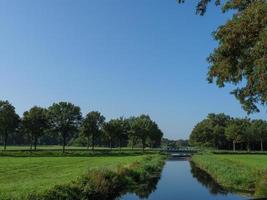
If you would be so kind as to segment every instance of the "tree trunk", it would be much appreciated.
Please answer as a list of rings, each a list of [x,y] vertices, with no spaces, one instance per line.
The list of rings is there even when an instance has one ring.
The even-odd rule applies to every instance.
[[[145,141],[143,139],[142,144],[142,150],[144,154],[145,148]]]
[[[92,149],[94,152],[95,139],[95,135],[93,133],[92,135]]]
[[[30,151],[32,151],[33,141],[33,137],[31,133],[30,142]]]
[[[121,153],[121,137],[119,140],[119,147]]]
[[[87,139],[87,149],[89,149],[90,143],[90,136],[88,136]]]
[[[250,149],[250,141],[247,141],[247,150],[249,153]]]
[[[132,141],[132,148],[131,146],[132,150],[133,152],[134,145],[134,141]]]
[[[5,135],[4,142],[4,150],[6,150],[7,142],[8,138],[8,134],[6,129],[5,131]]]
[[[63,147],[62,152],[65,153],[65,149],[66,141],[66,136],[67,135],[63,134]]]
[[[236,144],[233,140],[233,150],[235,153],[236,149],[235,144]]]
[[[263,148],[263,140],[261,138],[261,151],[265,150]]]
[[[111,137],[109,142],[111,143],[109,144],[111,151],[112,149],[112,140]]]
[[[37,148],[37,136],[35,136],[34,139],[34,149],[36,152]]]

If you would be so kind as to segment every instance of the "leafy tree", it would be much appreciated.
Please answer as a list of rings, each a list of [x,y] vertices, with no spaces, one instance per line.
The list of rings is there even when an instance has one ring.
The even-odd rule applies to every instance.
[[[157,147],[159,147],[161,143],[161,140],[163,136],[163,132],[159,129],[158,125],[154,122],[152,124],[151,130],[150,130],[148,138],[149,138],[150,148]]]
[[[137,128],[135,124],[136,117],[131,117],[126,120],[128,120],[129,128],[128,134],[129,142],[131,146],[131,147],[133,151],[134,146],[138,143],[139,136],[138,135]]]
[[[112,149],[113,143],[113,142],[116,138],[117,125],[116,120],[110,120],[109,122],[105,123],[104,122],[103,129],[104,133],[107,138],[109,142],[109,146],[111,150]]]
[[[220,148],[225,146],[227,142],[225,134],[225,129],[227,125],[227,124],[231,118],[231,117],[222,113],[217,114],[211,113],[210,115],[209,113],[207,119],[210,121],[209,126],[210,124],[210,129],[214,130],[213,131],[213,142],[212,142],[214,147],[216,148]]]
[[[252,130],[251,123],[250,119],[246,118],[240,120],[242,120],[242,127],[241,127],[243,130],[243,137],[246,142],[247,146],[247,151],[250,151],[251,147],[251,144],[255,137],[254,132]]]
[[[149,135],[151,130],[153,126],[153,122],[148,115],[141,115],[135,119],[133,123],[132,128],[133,129],[136,134],[137,132],[137,134],[140,139],[142,143],[142,147],[143,151],[143,153],[146,145],[147,137],[148,139]]]
[[[233,147],[233,151],[237,150],[236,149],[236,144],[244,141],[244,134],[246,130],[246,125],[244,125],[244,121],[245,120],[236,118],[236,119],[231,120],[225,130],[225,133],[228,140],[232,141]]]
[[[189,141],[191,145],[195,146],[199,146],[210,147],[215,146],[214,143],[214,136],[213,131],[210,125],[210,120],[206,119],[204,119],[195,126],[192,131],[190,135],[190,137]]]
[[[223,3],[219,0],[213,0],[218,5],[222,4],[223,13],[229,10],[234,10],[236,11],[231,20],[229,20],[215,31],[213,35],[214,39],[218,41],[219,45],[211,54],[208,58],[210,65],[208,75],[209,82],[215,82],[219,87],[223,87],[228,83],[238,86],[231,92],[240,102],[244,110],[250,113],[260,111],[257,105],[259,103],[266,106],[267,102],[267,57],[267,4],[266,0],[227,0]],[[206,11],[207,5],[212,0],[199,0],[197,7],[197,13],[203,15]],[[178,0],[178,2],[184,2],[184,0]]]
[[[8,101],[0,101],[0,134],[3,136],[4,140],[4,150],[6,150],[7,143],[9,134],[10,134],[14,133],[19,124],[19,117],[16,113],[15,111],[15,107],[11,105]]]
[[[96,111],[91,111],[93,112],[88,113],[84,119],[82,123],[81,129],[81,133],[86,137],[87,137],[88,141],[88,149],[89,147],[90,142],[90,138],[91,136],[92,144],[92,150],[94,150],[95,142],[97,136],[101,133],[101,129],[104,123],[105,119],[105,118],[101,113]]]
[[[80,107],[74,105],[74,104],[66,102],[58,102],[60,103],[55,103],[51,106],[48,109],[48,113],[51,129],[61,134],[63,141],[63,153],[65,152],[66,140],[74,134],[78,129],[80,122],[82,118]]]
[[[253,120],[252,122],[251,129],[252,127],[252,132],[254,132],[255,139],[258,141],[260,141],[260,146],[262,152],[264,150],[264,146],[263,145],[265,140],[266,142],[267,138],[267,122],[263,120]]]
[[[118,125],[116,134],[119,142],[119,147],[121,152],[122,142],[123,140],[127,138],[129,130],[130,130],[130,127],[128,121],[122,117],[116,120]]]
[[[49,123],[47,115],[47,110],[43,108],[35,106],[28,111],[24,112],[22,121],[23,127],[24,130],[30,135],[31,141],[31,148],[33,142],[35,151],[36,149],[38,138],[44,134],[45,130],[47,130],[49,126]]]

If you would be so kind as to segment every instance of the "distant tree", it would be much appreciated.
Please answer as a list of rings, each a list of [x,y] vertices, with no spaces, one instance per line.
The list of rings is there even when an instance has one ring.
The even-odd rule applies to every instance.
[[[113,141],[117,140],[116,139],[116,137],[117,125],[116,120],[111,120],[108,122],[104,123],[103,128],[104,133],[107,138],[109,142],[109,146],[111,150],[113,145]]]
[[[215,146],[214,142],[214,138],[213,129],[212,129],[210,124],[210,120],[206,119],[205,119],[200,122],[196,124],[196,125],[193,129],[190,135],[190,137],[189,141],[191,145],[196,146],[213,147]]]
[[[159,129],[158,125],[154,122],[153,121],[151,129],[148,136],[149,141],[150,145],[150,148],[159,147],[161,143],[161,140],[163,136],[163,132]]]
[[[218,149],[225,146],[227,142],[225,134],[225,129],[228,123],[231,118],[230,116],[226,115],[223,113],[216,114],[212,113],[210,113],[207,118],[209,121],[210,130],[211,128],[213,131],[213,147]]]
[[[66,141],[68,137],[71,137],[78,129],[80,122],[82,118],[80,107],[74,105],[74,104],[66,102],[58,102],[60,103],[55,103],[51,106],[48,109],[48,114],[51,128],[55,131],[61,134],[63,141],[63,154],[65,151]]]
[[[118,127],[117,132],[116,132],[119,143],[119,146],[121,152],[122,142],[123,140],[127,139],[128,133],[130,129],[130,126],[127,120],[122,117],[116,120],[118,125]]]
[[[255,137],[255,136],[252,130],[251,123],[250,119],[246,118],[240,120],[242,120],[242,127],[241,127],[243,130],[243,135],[245,142],[246,140],[247,147],[247,151],[250,151],[251,149],[251,144]]]
[[[253,120],[252,123],[251,128],[252,126],[252,131],[254,132],[254,136],[257,141],[260,141],[260,146],[262,152],[264,150],[264,146],[263,145],[265,140],[266,142],[267,138],[267,122],[263,120]]]
[[[90,138],[91,136],[92,150],[94,150],[94,149],[96,138],[101,132],[101,129],[105,121],[105,117],[99,112],[95,111],[91,111],[93,112],[88,113],[84,119],[82,123],[81,129],[81,133],[88,139],[88,147],[89,149],[90,142]]]
[[[144,152],[146,145],[147,137],[148,139],[151,130],[153,126],[153,122],[148,115],[141,115],[135,119],[133,124],[132,127],[137,134],[140,139],[142,143],[142,147],[143,151]]]
[[[3,136],[4,140],[4,150],[6,150],[7,143],[9,134],[10,134],[14,133],[19,124],[20,119],[18,115],[17,115],[15,111],[15,107],[11,105],[8,101],[0,101],[0,134]]]
[[[232,141],[233,147],[233,151],[237,150],[236,149],[236,144],[244,141],[244,135],[246,130],[246,126],[244,126],[244,121],[245,120],[236,118],[237,119],[233,119],[228,123],[230,124],[226,127],[225,132],[226,136],[228,140]]]
[[[131,117],[126,120],[128,120],[129,128],[128,135],[129,141],[130,146],[131,144],[132,151],[134,147],[138,142],[139,137],[138,135],[137,128],[135,124],[136,117]]]
[[[49,127],[49,123],[46,109],[40,107],[34,106],[28,111],[24,112],[22,122],[24,131],[25,130],[30,136],[31,146],[32,148],[32,142],[34,145],[34,150],[36,150],[37,142],[38,140],[44,133]]]

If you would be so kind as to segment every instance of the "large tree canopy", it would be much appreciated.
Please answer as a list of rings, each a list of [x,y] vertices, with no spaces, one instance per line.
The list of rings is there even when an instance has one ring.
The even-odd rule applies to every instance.
[[[80,109],[80,107],[74,105],[74,104],[67,102],[58,102],[60,103],[55,103],[51,106],[48,109],[48,113],[50,124],[53,130],[61,134],[63,141],[63,154],[65,151],[65,147],[67,138],[71,136],[77,131],[82,117]]]
[[[20,120],[18,115],[17,115],[15,111],[15,107],[11,105],[8,101],[0,101],[0,135],[3,137],[4,141],[4,150],[6,150],[7,141],[8,139],[8,135],[16,131],[14,130],[18,127],[19,121]]]
[[[24,112],[22,122],[24,131],[30,135],[31,146],[32,148],[32,141],[34,144],[34,149],[36,150],[38,139],[40,137],[44,134],[45,130],[49,128],[49,122],[46,109],[40,107],[34,106],[28,111]]]
[[[255,112],[259,112],[258,103],[266,107],[267,101],[267,4],[266,0],[229,0],[225,1],[213,0],[218,5],[222,4],[222,9],[224,12],[231,9],[235,9],[235,13],[232,18],[214,32],[213,36],[218,42],[218,47],[212,52],[208,58],[208,61],[210,65],[208,75],[208,82],[215,82],[219,87],[223,87],[228,83],[235,85],[236,87],[231,93],[239,100],[244,110],[250,113]],[[201,16],[205,13],[208,4],[212,0],[200,0],[197,6],[197,11]],[[179,0],[179,2],[184,2],[183,0]]]
[[[81,130],[82,134],[88,138],[88,149],[89,147],[89,143],[90,137],[91,135],[92,143],[92,149],[94,150],[95,143],[96,137],[100,134],[102,126],[103,126],[105,119],[105,118],[100,112],[96,111],[91,111],[93,112],[88,113],[84,119],[82,123]]]

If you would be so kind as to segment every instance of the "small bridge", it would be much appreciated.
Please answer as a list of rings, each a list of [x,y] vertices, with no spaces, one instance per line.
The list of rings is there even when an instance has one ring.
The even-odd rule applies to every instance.
[[[193,149],[162,149],[162,152],[164,152],[168,154],[172,157],[183,158],[187,157],[191,157],[193,154],[197,153],[197,150]]]

